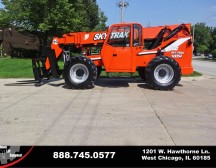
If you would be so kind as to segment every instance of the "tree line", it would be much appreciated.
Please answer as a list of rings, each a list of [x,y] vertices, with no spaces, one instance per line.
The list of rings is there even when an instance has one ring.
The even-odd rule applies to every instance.
[[[100,10],[96,0],[2,0],[2,4],[4,5],[4,9],[0,9],[0,27],[8,27],[12,26],[26,31],[32,32],[37,35],[42,39],[44,46],[54,36],[60,36],[65,33],[71,32],[88,31],[97,31],[106,29],[106,24],[107,18],[104,13],[104,12]],[[195,28],[194,52],[199,53],[212,53],[216,58],[216,27],[209,27],[204,23],[198,23],[191,28]]]
[[[2,4],[4,5],[4,9],[0,9],[0,23],[1,27],[8,27],[10,26],[15,27],[25,31],[33,32],[39,36],[43,41],[43,45],[47,43],[53,36],[60,36],[65,33],[72,32],[86,31],[103,30],[106,28],[106,24],[107,18],[104,13],[104,12],[100,10],[96,1],[97,0],[2,0]]]
[[[194,36],[194,53],[199,53],[204,54],[211,53],[215,58],[216,56],[216,27],[210,27],[208,26],[204,23],[198,23],[193,26],[193,30],[195,27]]]

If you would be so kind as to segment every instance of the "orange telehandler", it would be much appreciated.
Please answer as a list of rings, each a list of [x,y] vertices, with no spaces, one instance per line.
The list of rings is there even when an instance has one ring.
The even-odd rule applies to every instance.
[[[192,37],[190,31],[190,24],[173,25],[143,28],[139,23],[122,23],[112,25],[107,31],[95,32],[80,32],[64,34],[62,37],[54,37],[52,41],[51,48],[45,53],[43,58],[36,58],[32,59],[33,70],[35,78],[35,80],[41,81],[43,79],[52,77],[56,78],[63,74],[66,85],[70,88],[79,89],[87,89],[92,88],[103,67],[107,73],[112,72],[125,72],[134,73],[138,70],[139,76],[147,82],[152,88],[160,90],[172,90],[179,82],[182,74],[193,74],[192,59],[192,51],[193,47],[192,42]],[[71,56],[71,50],[72,46],[82,49],[83,53],[81,56]],[[64,65],[64,69],[60,70],[57,63],[58,59],[63,55]],[[98,53],[92,53],[92,48],[97,48]]]

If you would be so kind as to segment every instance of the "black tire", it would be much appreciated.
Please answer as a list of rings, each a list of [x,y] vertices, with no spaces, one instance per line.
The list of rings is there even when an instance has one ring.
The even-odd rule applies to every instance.
[[[100,75],[102,70],[102,66],[97,66],[97,79]]]
[[[89,89],[93,88],[97,77],[97,69],[95,65],[92,61],[92,60],[83,56],[78,56],[80,57],[71,57],[71,60],[66,63],[64,69],[64,77],[66,85],[70,88],[75,89]]]
[[[138,67],[137,70],[140,77],[141,78],[145,81],[146,81],[145,68],[146,67]]]
[[[158,56],[150,62],[146,68],[146,82],[153,88],[157,90],[172,90],[179,82],[181,78],[181,70],[178,63],[173,59],[169,57],[163,56]]]

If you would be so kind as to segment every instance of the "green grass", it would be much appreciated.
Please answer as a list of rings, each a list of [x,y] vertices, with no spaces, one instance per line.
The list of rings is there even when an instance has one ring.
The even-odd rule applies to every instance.
[[[182,75],[182,77],[198,77],[204,75],[196,71],[194,71],[193,74],[189,75]]]
[[[0,57],[0,78],[33,78],[33,74],[32,67],[31,59],[12,59],[8,58],[2,59]],[[126,77],[135,77],[133,78],[139,77],[138,73],[137,72],[131,75],[130,73],[110,73],[107,75],[108,74],[104,71],[102,71],[100,76],[103,77],[117,77],[121,76]],[[191,77],[202,76],[202,74],[198,72],[194,71],[195,72],[191,75],[183,75],[183,77]],[[60,61],[59,64],[60,68],[63,68],[63,62]]]
[[[0,78],[33,78],[32,64],[30,59],[14,59],[6,58],[4,59],[0,59]]]
[[[12,59],[8,58],[2,59],[0,57],[0,78],[31,78],[35,77],[33,75],[31,59]],[[107,75],[108,74],[104,71],[102,71],[100,76],[102,77],[106,77],[111,76],[109,77],[127,76],[131,76],[131,74],[129,73],[110,73]],[[59,61],[59,64],[60,68],[63,68],[63,62],[61,61]],[[133,74],[132,73],[132,77],[137,77],[139,76],[137,72]]]
[[[139,77],[139,76],[138,72],[137,72],[133,74],[132,73],[132,77],[130,73],[110,73],[107,75],[108,74],[104,71],[102,71],[100,76],[105,77],[110,77],[108,76],[113,77],[117,77],[121,76],[126,77],[131,77],[135,78]],[[197,77],[202,76],[202,74],[196,71],[194,71],[193,74],[189,75],[182,75],[182,77]]]

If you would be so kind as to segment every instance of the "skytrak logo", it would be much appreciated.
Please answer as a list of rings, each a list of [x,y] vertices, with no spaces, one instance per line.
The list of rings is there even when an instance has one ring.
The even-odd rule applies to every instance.
[[[129,32],[112,32],[110,38],[111,39],[117,39],[128,38],[129,37],[129,33],[131,32],[127,31]]]
[[[101,40],[105,40],[107,35],[106,33],[97,33],[96,35],[95,33],[94,40],[96,41]]]
[[[129,36],[130,31],[126,32],[112,32],[110,36],[110,39],[119,39],[128,38]],[[96,35],[95,33],[94,40],[96,41],[101,40],[105,40],[107,36],[107,33],[97,33]]]

